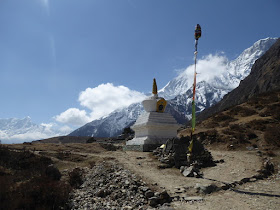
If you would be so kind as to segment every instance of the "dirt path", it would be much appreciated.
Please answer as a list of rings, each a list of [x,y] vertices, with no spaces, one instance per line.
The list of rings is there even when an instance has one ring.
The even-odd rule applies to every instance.
[[[275,155],[271,160],[275,162],[275,168],[278,172],[267,179],[254,182],[250,182],[242,185],[237,185],[234,189],[223,190],[206,195],[197,194],[195,187],[198,185],[207,185],[214,184],[220,187],[224,183],[231,183],[255,175],[262,165],[262,159],[256,151],[232,151],[210,150],[215,160],[223,159],[225,163],[220,163],[214,167],[202,169],[204,179],[198,178],[191,178],[182,176],[179,170],[175,168],[165,169],[158,169],[159,161],[150,153],[145,152],[123,151],[106,151],[95,144],[92,144],[91,147],[85,148],[84,145],[65,145],[62,150],[70,150],[73,155],[85,157],[85,161],[79,162],[72,162],[57,160],[57,164],[62,168],[68,168],[79,166],[88,165],[88,161],[93,160],[99,161],[114,160],[118,162],[128,169],[133,172],[143,180],[152,188],[159,191],[167,190],[170,195],[178,198],[178,201],[171,202],[174,209],[201,209],[205,210],[228,209],[260,209],[280,209],[280,151],[274,151]],[[49,153],[56,153],[61,146],[53,145],[45,149]],[[192,196],[199,196],[203,199],[200,201],[179,201],[190,198]]]
[[[202,179],[185,177],[181,175],[179,170],[175,168],[167,169],[158,169],[157,166],[160,163],[149,153],[128,151],[126,152],[119,151],[112,153],[114,157],[127,168],[139,176],[146,182],[158,190],[166,189],[172,196],[178,196],[186,198],[197,195],[195,188],[198,184],[203,186],[213,184],[220,186],[225,182],[230,183],[255,175],[261,167],[262,161],[261,157],[257,156],[257,151],[211,151],[212,154],[215,160],[224,159],[225,162],[219,164],[215,167],[207,168],[203,169],[204,178]],[[172,205],[175,209],[279,209],[280,205],[280,175],[276,174],[268,179],[249,183],[235,187],[234,190],[219,191],[211,194],[202,196],[204,201],[194,202],[177,201],[172,203]]]

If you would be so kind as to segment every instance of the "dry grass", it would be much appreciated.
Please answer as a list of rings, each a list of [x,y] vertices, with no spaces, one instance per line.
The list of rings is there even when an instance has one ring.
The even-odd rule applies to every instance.
[[[11,150],[4,146],[0,146],[0,185],[1,183],[0,192],[0,197],[1,209],[59,209],[62,207],[66,207],[66,203],[68,199],[68,195],[71,189],[69,184],[63,181],[60,181],[61,173],[53,166],[49,165],[53,163],[51,159],[47,157],[37,155],[26,150],[18,151]]]
[[[226,148],[226,145],[238,144],[235,149],[246,148],[246,145],[254,145],[259,148],[266,149],[274,149],[272,145],[277,148],[279,146],[280,110],[280,91],[276,92],[267,93],[251,99],[247,102],[230,108],[211,117],[200,123],[196,127],[196,134],[199,134],[202,141],[206,144]],[[184,130],[178,135],[189,135],[189,133]],[[216,132],[215,136],[208,132],[215,130]]]

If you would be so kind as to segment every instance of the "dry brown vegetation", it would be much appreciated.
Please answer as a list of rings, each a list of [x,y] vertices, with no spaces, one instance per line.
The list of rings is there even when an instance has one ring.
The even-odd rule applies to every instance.
[[[68,195],[71,189],[70,185],[66,182],[60,180],[61,174],[57,169],[49,165],[53,163],[51,159],[47,157],[35,155],[35,154],[27,150],[17,151],[10,150],[8,147],[0,146],[0,197],[1,209],[58,209],[61,207],[66,207],[66,203],[68,199]]]
[[[58,144],[52,143],[24,143],[26,144],[0,145],[0,197],[1,209],[52,209],[67,208],[68,195],[73,188],[79,187],[82,183],[83,171],[79,168],[86,167],[92,168],[97,163],[106,159],[101,156],[108,151],[115,151],[120,147],[112,145],[93,143],[89,144],[83,143]]]
[[[214,146],[219,144],[219,146],[225,149],[231,149],[235,148],[244,149],[249,146],[254,146],[260,148],[270,150],[279,147],[280,109],[280,92],[277,91],[272,92],[260,95],[251,99],[247,102],[227,109],[205,120],[197,125],[196,134],[205,144],[209,144]],[[185,135],[189,133],[189,131],[183,130],[180,135]],[[213,130],[215,130],[215,134],[213,137]]]

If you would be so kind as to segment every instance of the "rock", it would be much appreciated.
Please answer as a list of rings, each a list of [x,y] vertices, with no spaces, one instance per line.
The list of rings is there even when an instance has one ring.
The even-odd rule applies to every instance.
[[[159,203],[159,199],[156,197],[153,197],[149,198],[149,205],[152,207],[156,207]]]
[[[161,192],[159,196],[160,204],[169,203],[173,200],[172,199],[167,192],[168,191],[164,191],[162,192]]]
[[[213,192],[215,192],[221,189],[214,184],[212,184],[204,186],[200,184],[196,184],[196,186],[197,192],[205,194],[209,194]]]
[[[268,160],[264,162],[264,166],[263,166],[266,171],[267,176],[268,175],[273,175],[271,174],[275,172],[274,168],[274,164]]]
[[[201,201],[205,200],[201,197],[197,196],[191,196],[189,197],[185,197],[184,200],[188,202],[189,201]]]
[[[185,177],[192,177],[195,175],[193,173],[194,167],[192,166],[188,167],[185,167],[182,173]]]
[[[250,182],[254,182],[258,180],[255,178],[250,178]]]
[[[164,164],[161,164],[157,166],[159,169],[172,168],[173,166],[172,165],[163,163]]]
[[[122,210],[130,210],[134,208],[130,206],[126,206],[122,208],[124,209]]]
[[[136,157],[136,159],[145,159],[145,157],[144,157],[138,156],[140,157]]]
[[[174,208],[169,206],[169,204],[164,204],[157,209],[162,210],[176,210]]]
[[[225,184],[221,186],[221,189],[223,190],[227,190],[232,186],[230,184]]]
[[[245,178],[241,179],[241,181],[242,185],[244,183],[246,183],[250,181],[250,178]]]
[[[98,191],[95,195],[99,197],[105,197],[105,194],[104,189],[102,189]]]
[[[153,192],[150,190],[149,190],[145,192],[145,197],[149,199],[150,198],[154,196],[154,192]]]

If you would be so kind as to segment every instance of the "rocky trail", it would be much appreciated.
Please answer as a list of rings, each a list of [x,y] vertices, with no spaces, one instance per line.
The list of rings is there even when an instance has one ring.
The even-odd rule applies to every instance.
[[[181,174],[179,169],[174,168],[158,169],[160,163],[155,156],[148,152],[122,151],[107,152],[102,153],[102,157],[107,160],[98,165],[92,170],[86,170],[86,180],[80,189],[76,191],[76,197],[74,199],[73,209],[82,207],[86,208],[107,209],[200,209],[277,209],[280,205],[280,176],[279,172],[267,178],[256,178],[262,166],[264,159],[259,151],[219,151],[211,150],[214,160],[223,160],[214,167],[202,168],[203,178],[185,177]],[[166,193],[172,198],[172,202],[160,203],[159,197],[161,193]],[[106,173],[111,175],[101,180],[99,176]],[[278,161],[275,169],[278,171],[280,166]],[[92,178],[94,173],[100,175],[95,175],[98,180]],[[147,196],[146,191],[153,193]],[[105,189],[109,189],[108,196]],[[84,202],[89,200],[94,203]],[[88,190],[85,186],[89,186]]]
[[[267,156],[268,152],[257,149],[252,149],[229,151],[212,148],[208,149],[217,163],[214,167],[201,168],[202,178],[188,177],[183,176],[179,169],[175,168],[169,168],[161,169],[158,167],[161,163],[156,156],[149,152],[123,151],[119,149],[115,151],[103,149],[98,143],[88,144],[51,145],[41,144],[25,145],[27,150],[28,149],[38,154],[51,157],[56,165],[62,173],[63,177],[67,177],[68,172],[77,167],[83,171],[84,177],[83,184],[72,192],[70,199],[71,209],[171,209],[265,209],[279,209],[280,203],[280,150],[273,150],[273,155]],[[273,162],[275,171],[270,175],[265,174],[263,164],[269,162]],[[10,147],[20,150],[20,146],[14,145]]]

